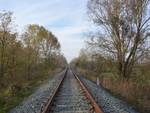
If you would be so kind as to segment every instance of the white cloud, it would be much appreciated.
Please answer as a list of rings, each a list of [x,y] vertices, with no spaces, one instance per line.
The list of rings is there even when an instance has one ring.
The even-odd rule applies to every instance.
[[[16,0],[11,1],[11,6],[9,0],[0,0],[0,8],[2,5],[5,9],[13,11],[16,18],[16,23],[18,24],[19,28],[23,29],[25,25],[30,24],[39,24],[44,26],[53,32],[58,38],[61,44],[62,50],[65,56],[68,60],[69,61],[73,58],[77,56],[80,50],[84,45],[84,42],[82,36],[83,32],[85,32],[88,27],[88,24],[84,22],[86,20],[84,20],[86,9],[86,1],[88,0],[74,0],[76,1],[68,0],[43,0],[45,1],[37,0],[28,0],[24,1]]]
[[[84,25],[79,25],[69,26],[61,28],[51,28],[52,32],[57,36],[60,42],[62,47],[62,51],[66,57],[69,62],[75,57],[77,57],[81,48],[83,48],[85,44],[84,43],[83,33],[87,30],[88,27],[87,26],[83,24]]]

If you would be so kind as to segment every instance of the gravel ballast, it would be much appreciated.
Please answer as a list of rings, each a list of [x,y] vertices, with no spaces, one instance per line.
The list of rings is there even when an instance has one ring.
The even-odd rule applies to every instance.
[[[132,106],[130,106],[125,102],[113,96],[101,86],[96,85],[95,83],[90,81],[91,80],[87,80],[86,78],[80,76],[80,78],[81,80],[90,92],[93,97],[97,103],[102,109],[104,113],[138,113],[138,112],[134,110]]]
[[[64,70],[64,71],[60,73],[53,77],[53,79],[49,80],[50,81],[41,86],[40,87],[37,91],[27,98],[17,106],[8,112],[9,113],[40,113],[42,108],[47,103],[48,99],[52,94],[65,73],[66,70]],[[101,86],[99,86],[87,79],[82,76],[79,76],[80,80],[82,81],[89,91],[97,103],[102,109],[104,113],[138,113],[138,112],[134,110],[132,106],[129,105],[125,102],[117,98],[112,95]],[[62,87],[62,92],[68,92],[67,94],[70,95],[76,94],[76,92],[79,92],[80,88],[75,89],[77,88],[74,87],[79,85],[75,85],[76,83],[72,77],[73,76],[70,76],[67,81],[69,82],[64,83],[64,86],[66,87]],[[60,96],[58,96],[56,100],[58,99],[58,101],[62,104],[61,100],[65,100],[63,99],[59,99]],[[67,100],[67,98],[66,97],[65,102],[67,102],[69,101],[69,95]],[[77,96],[70,96],[71,98],[74,97],[74,98]],[[80,99],[78,97],[78,100],[76,99],[74,100],[78,101]],[[73,109],[69,109],[70,112]],[[76,91],[72,93],[71,92],[71,91]],[[62,94],[59,95],[63,95],[63,93]],[[72,100],[73,102],[75,101],[73,100]],[[71,89],[66,89],[69,88]],[[71,73],[70,75],[72,75]],[[56,107],[53,109],[55,109]]]
[[[68,69],[68,72],[67,72],[63,82],[58,91],[58,92],[54,98],[54,100],[48,113],[90,113],[95,113],[93,112],[92,112],[93,110],[90,111],[90,108],[92,108],[92,106],[87,98],[86,99],[85,93],[81,88],[81,87],[77,80],[73,74],[71,70]]]
[[[54,76],[53,79],[51,79],[45,84],[39,87],[39,89],[32,94],[32,95],[25,99],[24,100],[23,102],[22,102],[14,108],[7,113],[40,113],[41,110],[44,105],[46,104],[49,97],[50,96],[51,96],[54,90],[57,86],[59,82],[62,78],[64,76],[61,76],[65,73],[65,69],[64,71]]]

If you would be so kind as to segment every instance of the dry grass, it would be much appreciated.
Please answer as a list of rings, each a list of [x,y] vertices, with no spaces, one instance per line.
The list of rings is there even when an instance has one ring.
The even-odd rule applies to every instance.
[[[132,80],[128,80],[128,81],[120,79],[115,79],[111,77],[107,77],[103,76],[100,80],[100,81],[104,88],[106,88],[108,90],[114,95],[128,102],[129,104],[134,105],[138,112],[139,111],[141,113],[150,113],[150,86],[147,84],[139,84],[135,82]],[[86,70],[80,70],[80,72],[84,75],[86,75],[86,79],[87,78],[95,82],[96,80],[96,76],[95,78],[96,73],[90,72]]]
[[[127,102],[136,106],[137,110],[141,112],[142,113],[146,113],[150,112],[150,98],[149,100],[150,87],[146,85],[142,86],[141,86],[137,84],[132,81],[115,80],[114,80],[110,78],[103,78],[105,79],[101,80],[101,83],[103,86],[114,94],[117,95],[122,98],[126,100]]]
[[[12,84],[8,84],[8,86],[3,88],[0,88],[0,113],[6,113],[12,108],[18,104],[20,102],[26,97],[27,97],[32,94],[34,90],[38,88],[41,84],[43,84],[53,77],[53,76],[63,70],[61,69],[57,69],[53,70],[48,70],[48,75],[47,73],[46,75],[47,71],[44,72],[44,71],[39,75],[32,79],[27,81],[28,80],[16,78],[15,82]]]

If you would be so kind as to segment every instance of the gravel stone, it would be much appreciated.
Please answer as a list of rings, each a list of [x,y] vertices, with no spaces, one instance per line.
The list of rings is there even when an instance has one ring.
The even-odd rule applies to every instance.
[[[65,73],[65,69],[64,71],[53,77],[53,79],[51,79],[47,82],[49,83],[43,84],[45,85],[40,86],[40,88],[35,91],[32,95],[25,99],[24,100],[23,102],[22,102],[14,108],[7,113],[40,113],[41,110],[46,103],[47,103],[49,96],[51,96],[54,90],[55,89],[62,78],[64,76],[61,76]]]
[[[138,113],[138,112],[134,110],[132,106],[130,106],[125,102],[113,96],[101,86],[99,84],[99,86],[87,79],[82,76],[79,76],[80,79],[84,84],[90,92],[93,97],[97,103],[102,109],[104,113]]]
[[[68,74],[67,74],[61,87],[60,88],[58,93],[54,100],[54,101],[51,108],[49,112],[52,113],[88,113],[89,111],[92,107],[89,100],[87,100],[83,91],[82,91],[80,86],[71,71],[72,70],[68,70]],[[22,102],[14,108],[7,113],[40,113],[48,101],[49,96],[52,96],[52,94],[63,76],[61,76],[65,73],[65,69],[64,71],[55,76],[54,77],[53,79],[49,80],[49,82],[41,86],[37,91],[27,98]],[[101,86],[99,86],[83,77],[84,76],[79,76],[80,80],[82,81],[89,91],[97,103],[102,109],[104,113],[138,113],[138,112],[134,110],[132,106],[129,105],[125,102],[113,96],[108,92]]]
[[[68,71],[64,79],[64,81],[61,86],[57,94],[56,93],[56,97],[54,97],[54,101],[51,108],[50,109],[49,113],[88,113],[89,111],[89,107],[90,109],[91,104],[89,104],[89,100],[87,100],[84,93],[79,84],[77,80],[71,71],[72,70],[68,70]]]

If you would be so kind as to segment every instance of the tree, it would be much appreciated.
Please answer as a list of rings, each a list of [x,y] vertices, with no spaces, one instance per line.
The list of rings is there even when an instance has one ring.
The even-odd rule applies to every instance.
[[[36,50],[36,51],[41,53],[43,57],[47,57],[51,55],[54,51],[59,50],[60,46],[60,45],[57,39],[52,33],[52,32],[49,31],[42,26],[41,26],[34,24],[32,25],[28,25],[26,32],[23,34],[24,40],[27,46],[28,45],[29,45]]]
[[[9,41],[8,41],[12,36],[10,33],[10,29],[12,22],[12,14],[11,12],[7,12],[3,11],[5,12],[0,12],[0,77],[2,80],[6,71],[6,67],[7,63],[6,58],[6,50],[8,46],[9,42],[8,44]],[[1,84],[2,86],[2,83]]]
[[[31,24],[33,25],[28,25],[28,26],[25,32],[24,32],[22,36],[26,47],[28,52],[27,53],[27,64],[26,64],[27,66],[28,78],[30,75],[33,62],[37,63],[43,59],[45,60],[45,65],[46,67],[51,65],[52,64],[51,59],[53,54],[59,52],[60,46],[60,45],[57,39],[52,33],[42,26],[37,25],[35,24]]]
[[[90,18],[96,25],[100,26],[101,30],[103,33],[98,32],[98,34],[92,37],[94,37],[88,44],[95,47],[101,52],[103,56],[111,56],[117,63],[118,74],[125,78],[129,78],[133,69],[134,64],[143,56],[150,52],[150,47],[148,43],[148,40],[150,36],[150,24],[149,22],[150,18],[148,13],[147,15],[147,8],[149,4],[149,0],[89,0],[88,3],[88,13]]]
[[[30,78],[31,80],[31,76],[33,65],[34,67],[36,63],[37,65],[39,58],[39,51],[38,42],[37,44],[38,40],[35,38],[37,38],[37,34],[38,30],[36,26],[29,26],[27,30],[26,30],[24,34],[23,32],[22,38],[23,36],[23,41],[25,45],[25,49],[26,59],[25,58],[26,62],[26,73],[28,81]]]
[[[28,26],[24,33],[20,37],[17,32],[14,32],[14,28],[12,18],[13,17],[11,12],[4,11],[0,12],[0,93],[1,91],[0,96],[3,98],[0,98],[0,103],[1,101],[4,105],[2,107],[2,112],[7,112],[8,108],[8,98],[10,98],[9,102],[14,102],[14,99],[15,99],[15,103],[19,101],[15,98],[11,98],[13,95],[13,97],[17,97],[18,95],[22,95],[21,98],[23,98],[29,94],[31,88],[36,87],[32,84],[34,84],[38,83],[47,78],[52,71],[57,71],[55,70],[59,68],[62,69],[65,64],[65,59],[62,55],[61,57],[60,49],[60,45],[56,37],[49,31],[42,26],[37,25],[33,24]],[[51,60],[51,62],[47,61]],[[24,91],[26,92],[24,95]]]

